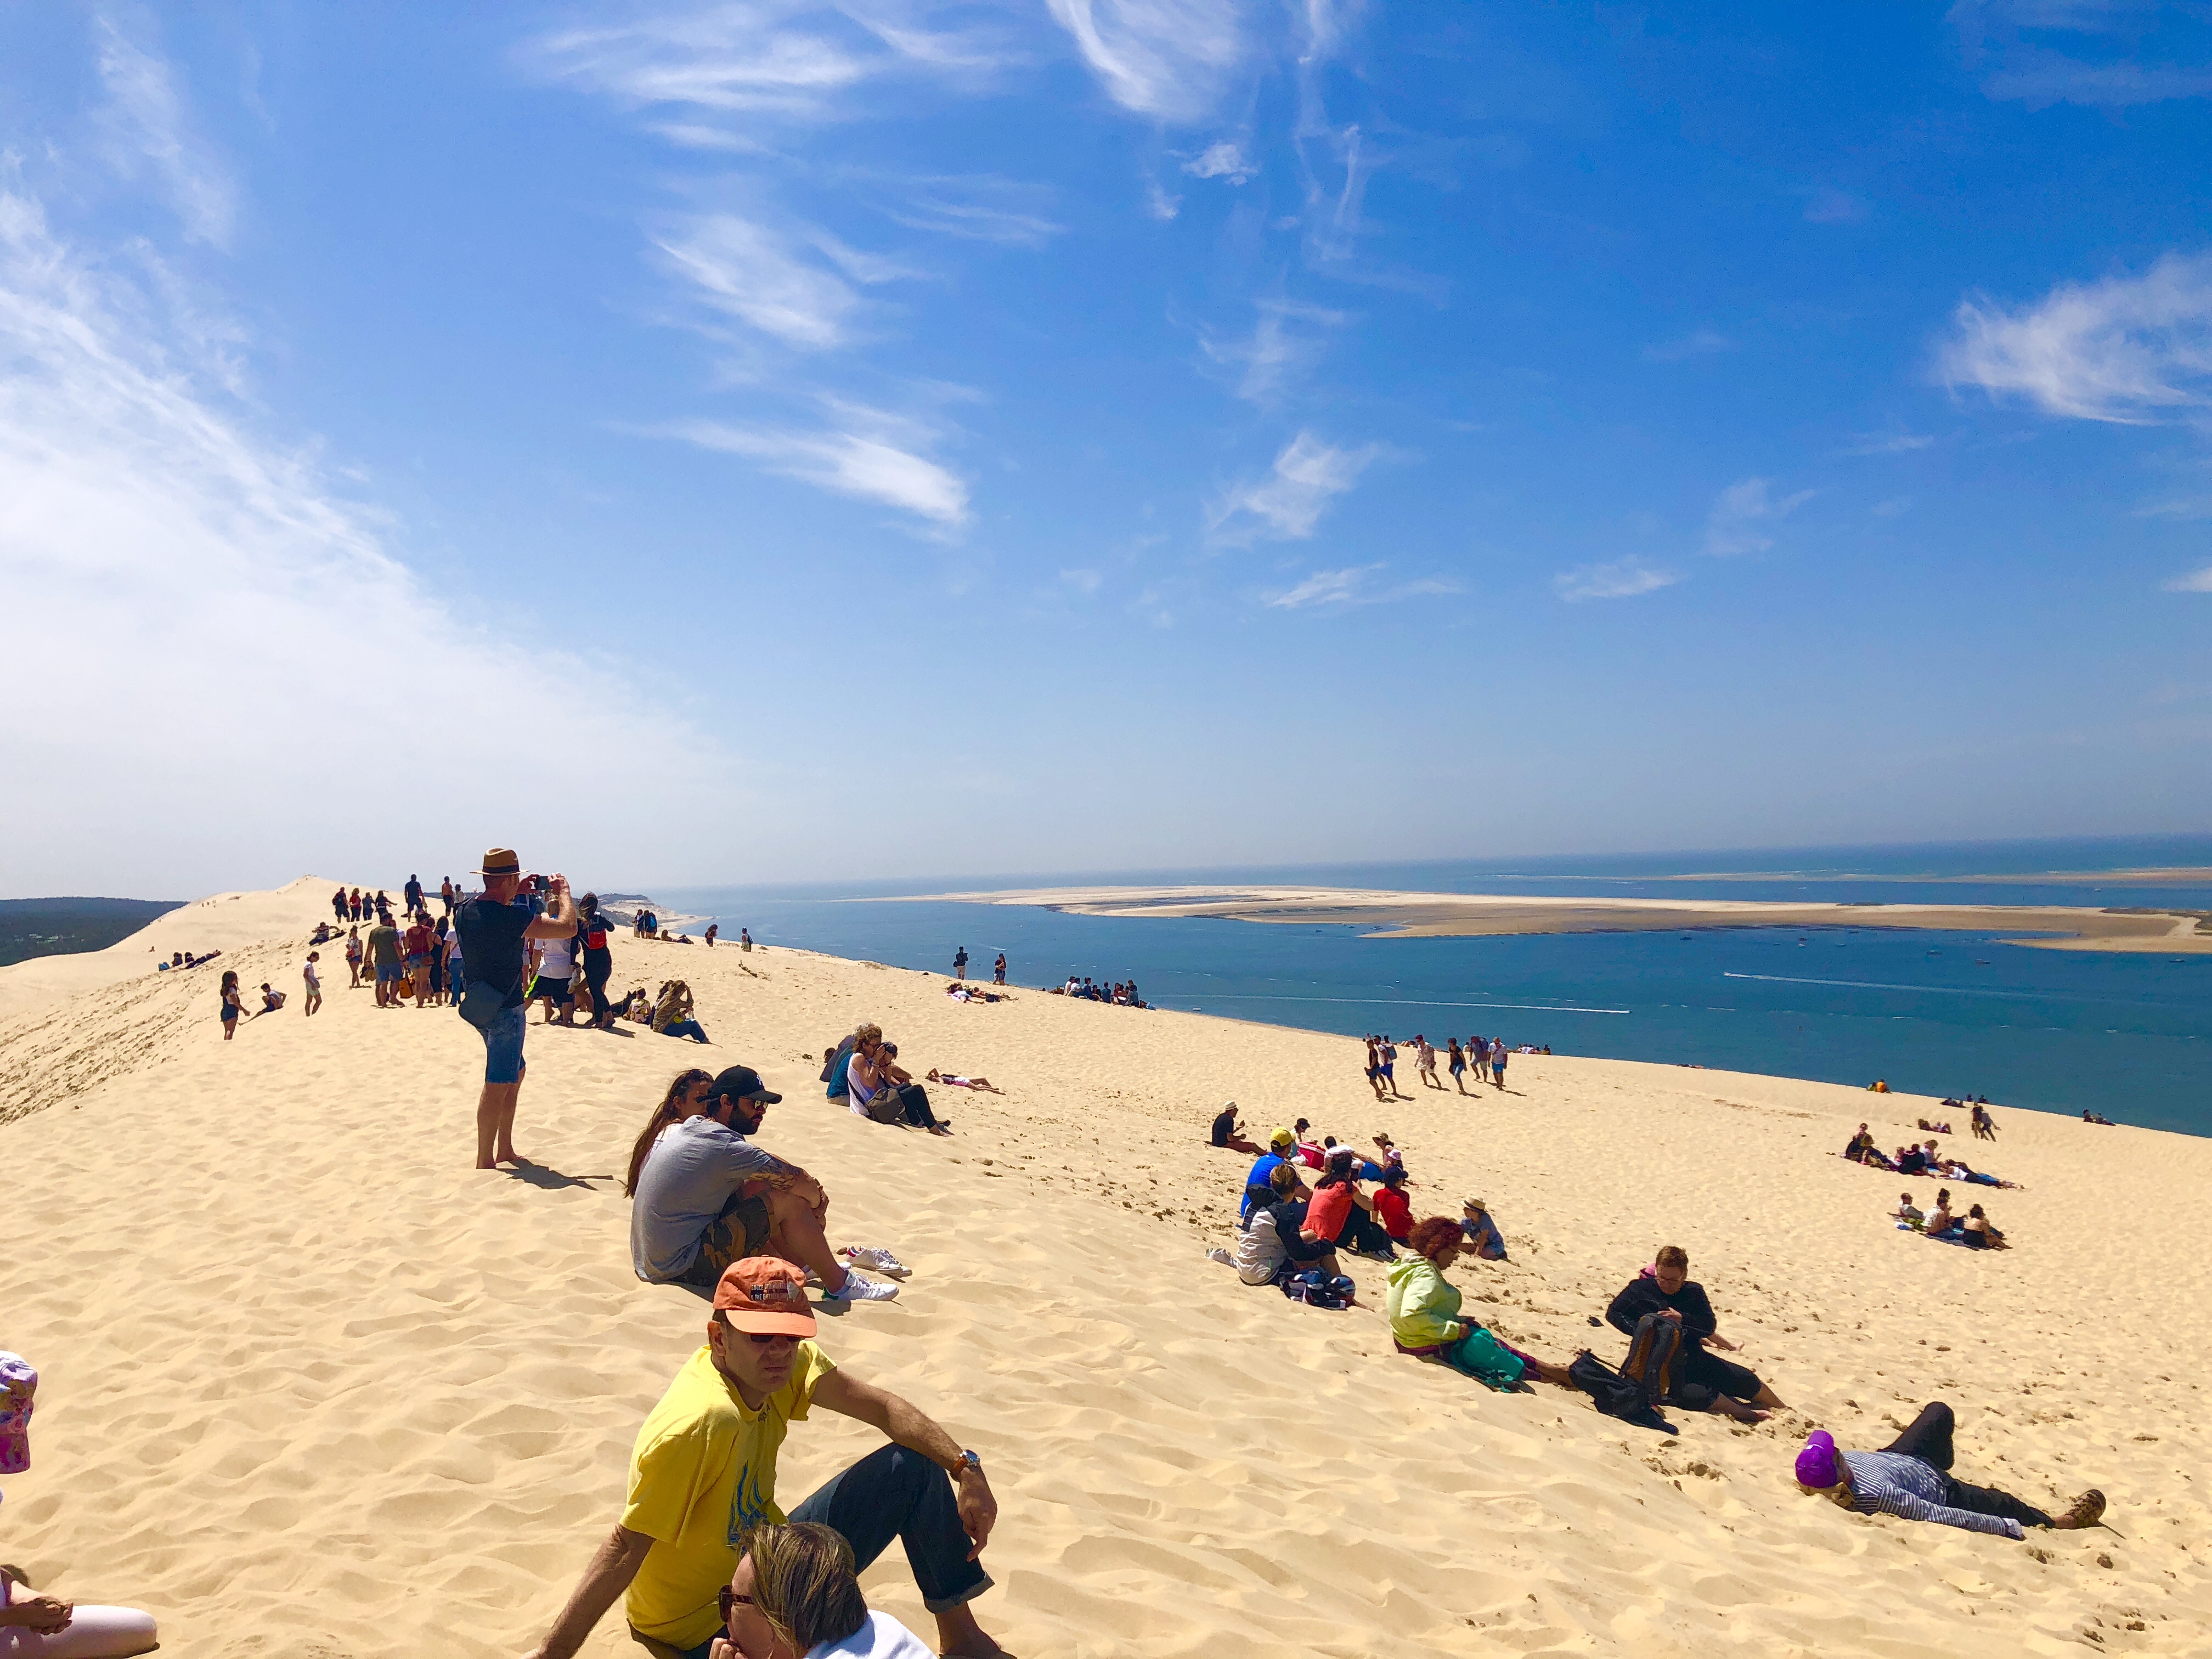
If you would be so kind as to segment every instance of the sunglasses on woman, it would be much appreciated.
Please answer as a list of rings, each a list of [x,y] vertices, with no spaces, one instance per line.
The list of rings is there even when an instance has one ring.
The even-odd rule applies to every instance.
[[[737,1594],[729,1585],[724,1584],[718,1593],[718,1605],[722,1623],[726,1628],[729,1625],[734,1607],[738,1605],[757,1606],[754,1596]]]

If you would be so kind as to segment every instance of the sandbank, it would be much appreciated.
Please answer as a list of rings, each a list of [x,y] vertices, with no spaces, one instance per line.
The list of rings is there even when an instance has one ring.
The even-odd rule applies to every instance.
[[[2137,908],[1796,902],[1481,895],[1291,886],[1121,886],[1015,890],[908,896],[910,899],[1048,908],[1079,915],[1127,917],[1211,917],[1258,922],[1348,925],[1370,928],[1371,937],[1486,936],[1613,932],[1662,932],[1755,927],[1917,929],[2005,933],[2004,943],[2047,949],[2180,954],[2212,953],[2212,912]]]
[[[1893,1145],[1934,1103],[1814,1083],[1574,1056],[1516,1056],[1504,1093],[1425,1091],[1379,1107],[1345,1037],[1026,993],[996,1005],[952,1003],[939,976],[791,951],[615,941],[618,987],[687,978],[714,1044],[532,1028],[517,1142],[537,1162],[517,1175],[470,1169],[479,1043],[447,1010],[377,1012],[325,951],[326,1012],[299,1017],[297,967],[333,878],[179,911],[112,951],[0,969],[1,1184],[0,1340],[42,1370],[31,1471],[1,1480],[0,1553],[58,1595],[143,1605],[161,1620],[165,1656],[515,1656],[536,1643],[617,1514],[631,1437],[704,1325],[697,1300],[632,1277],[618,1175],[634,1131],[680,1066],[753,1063],[783,1093],[760,1139],[823,1176],[837,1240],[890,1244],[916,1269],[902,1300],[823,1320],[830,1354],[916,1401],[983,1455],[1003,1507],[981,1615],[1024,1659],[1404,1655],[1839,1656],[2197,1655],[2212,1642],[2203,1422],[2212,1253],[2191,1223],[2212,1173],[2212,1141],[1998,1108],[2000,1142],[1951,1144],[2028,1189],[1981,1194],[2018,1249],[1974,1254],[1896,1232],[1882,1215],[1905,1182],[1834,1157],[1862,1118]],[[1301,1115],[1345,1139],[1389,1130],[1406,1150],[1420,1212],[1485,1196],[1513,1245],[1513,1262],[1456,1270],[1471,1308],[1514,1341],[1552,1356],[1625,1345],[1587,1322],[1661,1242],[1682,1243],[1731,1333],[1794,1411],[1758,1430],[1678,1416],[1679,1437],[1626,1428],[1563,1392],[1502,1397],[1395,1354],[1377,1313],[1298,1308],[1213,1264],[1248,1159],[1204,1146],[1206,1121],[1230,1097],[1257,1131]],[[2048,1503],[2095,1483],[2111,1496],[2112,1530],[2008,1540],[1844,1514],[1794,1488],[1790,1457],[1814,1424],[1863,1446],[1937,1396],[1960,1409],[1963,1474]],[[883,1023],[910,1065],[988,1075],[1004,1096],[934,1092],[957,1133],[941,1141],[858,1121],[820,1098],[821,1049],[863,1018]],[[872,1446],[871,1432],[823,1413],[792,1433],[780,1488],[788,1502]],[[294,1006],[222,1041],[214,988],[222,964],[295,991]],[[865,1577],[876,1603],[928,1628],[896,1549]],[[210,969],[155,975],[152,951],[222,944]],[[613,1620],[586,1647],[598,1659],[637,1653]],[[1382,1269],[1358,1262],[1364,1301],[1379,1298]]]

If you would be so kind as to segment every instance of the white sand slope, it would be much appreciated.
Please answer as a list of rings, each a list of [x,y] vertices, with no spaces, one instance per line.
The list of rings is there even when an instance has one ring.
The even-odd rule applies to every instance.
[[[0,969],[0,1340],[43,1372],[32,1471],[1,1482],[0,1554],[59,1594],[149,1607],[176,1656],[507,1655],[535,1642],[617,1512],[631,1436],[703,1326],[699,1301],[631,1277],[618,1176],[634,1131],[679,1066],[752,1062],[787,1093],[761,1138],[826,1180],[836,1238],[890,1244],[917,1270],[902,1301],[824,1320],[831,1355],[909,1396],[983,1453],[1004,1506],[984,1622],[1023,1656],[1806,1655],[2203,1654],[2212,1643],[2203,1441],[2209,1248],[2197,1223],[2212,1144],[2002,1110],[2002,1140],[1966,1154],[2030,1187],[1984,1196],[2019,1249],[1978,1255],[1896,1233],[1881,1216],[1902,1183],[1832,1157],[1863,1116],[1892,1145],[1930,1103],[1824,1085],[1621,1062],[1516,1057],[1507,1093],[1374,1105],[1346,1039],[1023,994],[998,1006],[952,1005],[937,977],[793,952],[616,942],[618,984],[687,977],[714,1045],[532,1028],[517,1144],[540,1164],[521,1177],[471,1170],[477,1040],[449,1011],[377,1012],[326,951],[327,1011],[300,1018],[297,967],[332,879],[180,911],[110,951]],[[1378,1314],[1299,1309],[1212,1264],[1246,1160],[1201,1145],[1211,1113],[1232,1095],[1257,1129],[1301,1115],[1347,1138],[1388,1128],[1406,1149],[1423,1212],[1479,1191],[1508,1230],[1513,1264],[1457,1270],[1477,1312],[1539,1352],[1624,1346],[1586,1321],[1662,1241],[1683,1243],[1732,1334],[1797,1412],[1759,1431],[1682,1418],[1679,1439],[1626,1429],[1559,1390],[1507,1398],[1393,1354]],[[1867,1445],[1936,1396],[1960,1410],[1963,1474],[2049,1503],[2100,1485],[2116,1530],[2003,1540],[1847,1516],[1795,1490],[1790,1458],[1809,1425]],[[985,1073],[1005,1097],[935,1096],[959,1133],[945,1140],[866,1124],[820,1100],[819,1050],[864,1016],[882,1021],[911,1066]],[[153,976],[147,947],[205,949],[295,994],[292,1006],[221,1042],[213,969]],[[866,1431],[823,1415],[795,1432],[783,1462],[787,1502],[870,1446]],[[873,1600],[927,1628],[896,1550],[866,1575]],[[615,1620],[586,1651],[635,1653]]]

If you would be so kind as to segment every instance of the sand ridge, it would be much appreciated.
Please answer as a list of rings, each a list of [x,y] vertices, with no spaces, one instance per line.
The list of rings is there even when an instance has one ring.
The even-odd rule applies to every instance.
[[[1361,926],[1378,938],[1691,931],[1740,927],[1920,929],[2010,933],[1997,942],[2037,948],[2191,954],[2212,952],[2212,912],[2143,907],[2075,907],[1707,900],[1419,892],[1322,887],[1170,885],[1069,887],[906,896],[906,902],[954,902],[1037,907],[1098,916],[1170,918],[1212,917],[1255,922]]]
[[[2203,1651],[2212,1626],[2198,1436],[2208,1251],[2188,1224],[2212,1165],[2207,1142],[1999,1109],[2002,1139],[1965,1152],[2030,1189],[1983,1195],[2020,1248],[1985,1256],[1897,1234],[1881,1218],[1903,1182],[1832,1157],[1861,1117],[1893,1145],[1931,1103],[1781,1079],[1572,1057],[1516,1057],[1505,1094],[1374,1103],[1347,1039],[1018,993],[995,1006],[951,1003],[939,977],[793,951],[648,944],[616,937],[617,985],[687,978],[714,1045],[533,1029],[517,1142],[541,1164],[520,1177],[469,1170],[477,1041],[449,1012],[376,1012],[337,966],[315,1020],[287,1010],[221,1042],[211,970],[154,977],[126,940],[106,968],[64,958],[0,971],[0,1078],[109,1032],[142,1046],[0,1128],[9,1249],[0,1261],[0,1340],[42,1369],[33,1470],[4,1482],[0,1553],[60,1593],[148,1606],[179,1655],[514,1654],[535,1642],[615,1515],[635,1425],[699,1337],[699,1304],[630,1276],[618,1171],[635,1128],[682,1065],[751,1062],[787,1094],[760,1138],[824,1177],[837,1240],[890,1243],[917,1270],[902,1300],[824,1321],[831,1355],[909,1396],[983,1453],[1002,1504],[984,1621],[1021,1655],[1682,1653],[1925,1655]],[[1388,1129],[1407,1150],[1423,1213],[1479,1191],[1507,1229],[1513,1264],[1456,1270],[1474,1310],[1540,1352],[1623,1346],[1585,1322],[1660,1241],[1684,1243],[1731,1334],[1797,1412],[1754,1431],[1698,1417],[1671,1439],[1618,1425],[1562,1392],[1503,1398],[1393,1354],[1378,1314],[1299,1309],[1213,1265],[1246,1160],[1202,1146],[1206,1121],[1231,1096],[1256,1129],[1302,1114],[1344,1137]],[[1788,1482],[1796,1437],[1814,1421],[1863,1444],[1938,1395],[1961,1409],[1962,1472],[2047,1502],[2094,1482],[2112,1497],[2114,1532],[2039,1536],[2036,1546],[1838,1514]],[[936,1091],[951,1140],[873,1127],[820,1101],[819,1049],[863,1017],[883,1022],[910,1064],[988,1074],[1004,1097]],[[224,903],[265,935],[223,945],[288,990],[332,880]],[[793,1436],[781,1490],[793,1498],[869,1445],[867,1431],[825,1415]],[[927,1627],[896,1551],[866,1576],[872,1598]],[[586,1651],[635,1652],[611,1621]],[[1382,1269],[1356,1263],[1366,1299],[1378,1300]]]

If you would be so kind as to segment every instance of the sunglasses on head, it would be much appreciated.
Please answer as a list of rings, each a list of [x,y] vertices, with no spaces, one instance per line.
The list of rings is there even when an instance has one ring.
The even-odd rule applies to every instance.
[[[735,1593],[729,1585],[724,1584],[718,1592],[718,1605],[723,1626],[726,1626],[730,1622],[734,1607],[739,1605],[752,1606],[757,1605],[754,1596]]]

